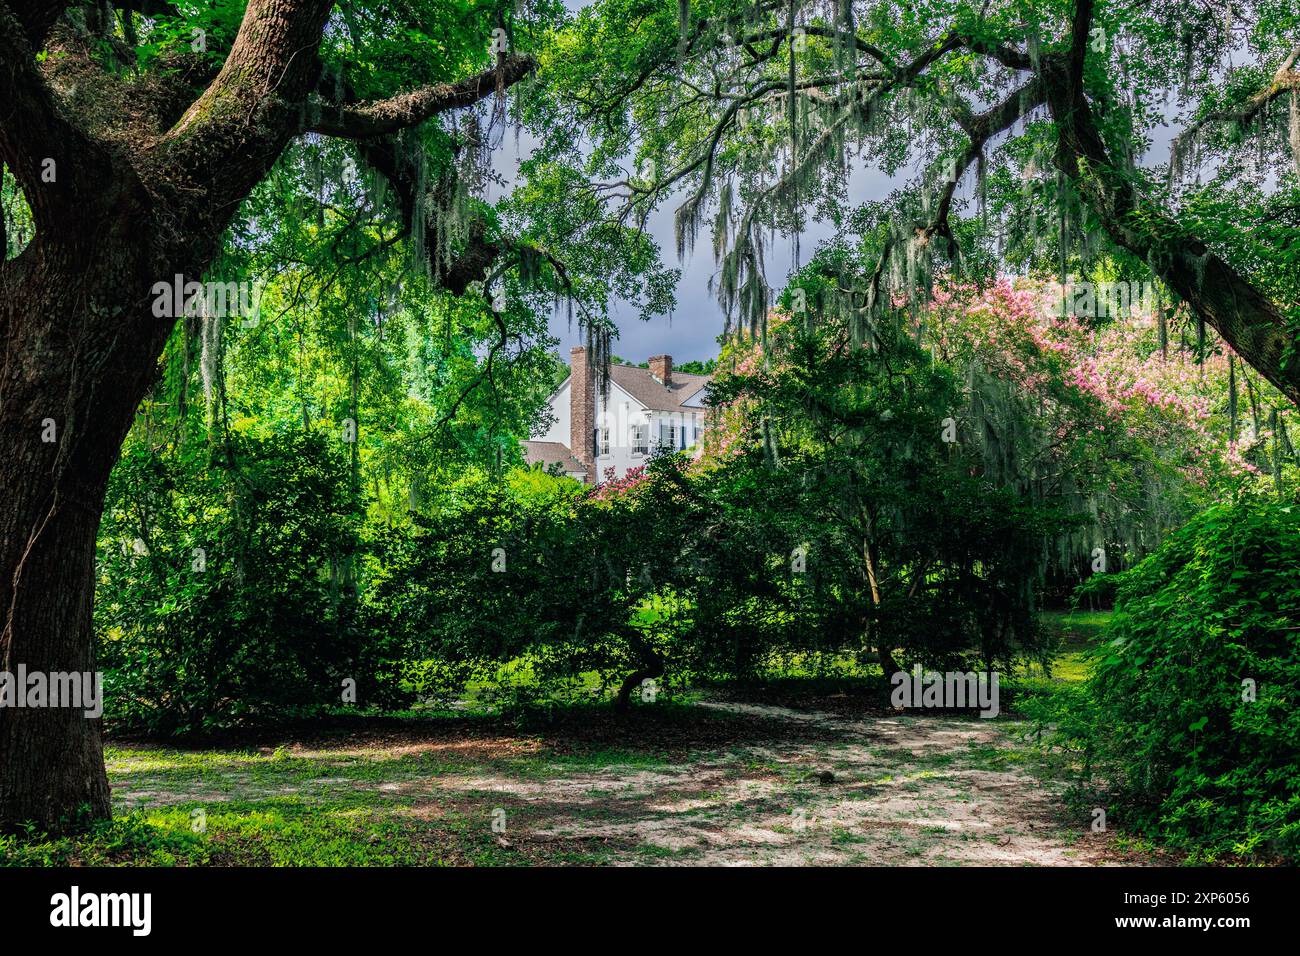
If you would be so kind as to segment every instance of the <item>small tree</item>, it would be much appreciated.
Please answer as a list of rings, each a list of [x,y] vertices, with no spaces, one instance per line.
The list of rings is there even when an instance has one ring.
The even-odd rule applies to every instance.
[[[789,608],[787,641],[848,648],[879,658],[887,676],[899,668],[895,650],[926,663],[981,661],[989,666],[1041,648],[1034,615],[1040,541],[1054,520],[1050,509],[1037,507],[981,476],[980,461],[959,442],[957,419],[963,398],[954,375],[918,345],[913,332],[897,318],[877,327],[870,342],[855,342],[847,326],[830,319],[807,325],[794,320],[772,321],[764,346],[752,342],[734,356],[734,369],[714,383],[722,420],[712,454],[718,468],[739,486],[765,486],[750,506],[770,511],[769,524],[783,528],[791,567],[780,566],[776,580]]]

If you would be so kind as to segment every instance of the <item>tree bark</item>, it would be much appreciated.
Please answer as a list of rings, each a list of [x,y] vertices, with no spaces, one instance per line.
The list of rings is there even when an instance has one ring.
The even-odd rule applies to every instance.
[[[107,321],[78,327],[67,321],[90,303],[109,301],[104,286],[85,277],[96,276],[111,284],[126,261],[81,260],[78,272],[68,267],[81,256],[48,256],[50,245],[35,250],[27,283],[0,287],[0,319],[10,331],[0,378],[0,440],[8,453],[0,467],[0,484],[8,504],[0,515],[0,671],[87,674],[95,671],[92,607],[95,582],[95,547],[108,478],[136,408],[151,382],[153,363],[166,333],[141,327],[143,319],[122,314],[113,328]],[[52,831],[109,815],[109,790],[103,763],[99,720],[66,705],[30,708],[0,707],[0,831],[30,822]]]
[[[321,78],[318,48],[332,0],[251,0],[222,70],[168,129],[153,129],[133,141],[92,113],[77,116],[41,72],[58,70],[59,56],[36,60],[65,4],[52,0],[0,0],[0,159],[15,176],[31,211],[36,237],[11,261],[0,242],[0,442],[6,453],[0,468],[0,671],[84,673],[94,671],[93,604],[95,548],[108,480],[137,409],[157,376],[159,358],[181,309],[153,314],[155,283],[198,280],[216,256],[221,235],[293,137],[310,127],[309,97]],[[99,720],[84,717],[84,708],[0,708],[0,832],[31,823],[51,832],[110,815],[109,789],[103,762]],[[514,83],[532,69],[532,60],[513,56],[474,78],[339,112],[348,123],[328,132],[345,137],[410,126]],[[101,79],[106,88],[119,81],[106,71]]]
[[[30,672],[94,672],[91,604],[94,588],[94,547],[101,512],[95,489],[63,485],[55,492],[43,482],[45,494],[33,487],[20,506],[5,511],[0,523],[0,566],[9,613],[0,640],[0,669],[15,675],[22,664]],[[32,820],[48,830],[60,831],[74,824],[76,814],[103,819],[109,815],[109,789],[103,762],[98,720],[86,717],[85,710],[66,707],[0,708],[0,832]],[[0,472],[6,493],[19,485],[32,485],[34,473],[8,459]]]
[[[643,666],[626,677],[620,687],[615,699],[614,706],[617,713],[626,713],[630,708],[631,693],[641,685],[644,680],[661,677],[664,673],[665,663],[662,657],[653,651],[647,651],[643,656]]]

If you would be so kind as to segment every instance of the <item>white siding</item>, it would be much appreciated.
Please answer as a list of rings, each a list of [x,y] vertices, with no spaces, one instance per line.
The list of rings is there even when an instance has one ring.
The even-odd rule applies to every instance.
[[[667,445],[676,451],[687,450],[699,444],[702,439],[704,423],[703,412],[687,411],[679,412],[653,412],[652,440],[658,443]]]
[[[707,396],[708,392],[708,385],[706,384],[699,389],[688,398],[680,402],[683,406],[695,408],[704,408],[704,400]]]
[[[531,436],[537,440],[541,440],[558,442],[571,447],[570,422],[571,411],[570,390],[570,382],[566,381],[551,398],[551,411],[555,418],[555,422],[544,434]]]
[[[635,429],[639,426],[651,427],[650,415],[642,404],[611,380],[608,396],[603,400],[598,391],[596,399],[597,411],[596,420],[602,439],[598,450],[605,450],[604,431],[608,430],[608,453],[598,455],[596,461],[596,481],[601,482],[606,481],[606,470],[613,467],[615,479],[624,477],[629,470],[644,465],[650,456],[635,452]],[[652,447],[655,435],[651,429],[650,438]]]

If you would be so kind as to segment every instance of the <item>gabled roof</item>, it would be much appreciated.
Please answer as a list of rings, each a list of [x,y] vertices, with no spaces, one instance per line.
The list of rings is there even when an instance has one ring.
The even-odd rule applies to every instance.
[[[700,410],[689,406],[682,406],[683,402],[688,400],[711,381],[712,376],[683,373],[673,370],[671,374],[672,387],[666,387],[651,374],[649,369],[625,365],[610,365],[610,380],[650,410],[674,412]]]
[[[687,407],[694,408],[703,408],[703,399],[707,397],[707,386],[711,380],[711,376],[700,376],[706,379],[703,385],[694,392],[690,394],[684,394],[681,399],[683,406],[699,397],[701,404],[699,405],[692,404]]]
[[[559,464],[564,474],[582,474],[588,477],[586,468],[574,457],[570,448],[562,443],[558,442],[529,440],[520,442],[526,462],[530,465],[540,464],[548,471],[551,465]]]

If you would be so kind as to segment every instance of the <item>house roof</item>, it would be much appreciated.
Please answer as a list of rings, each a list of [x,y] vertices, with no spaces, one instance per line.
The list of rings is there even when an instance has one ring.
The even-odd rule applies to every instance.
[[[576,458],[569,447],[559,442],[528,440],[520,443],[527,463],[531,465],[540,464],[547,470],[554,464],[559,464],[565,474],[579,474],[587,475],[587,470]]]
[[[625,365],[610,365],[610,377],[612,381],[647,408],[656,411],[687,411],[699,409],[682,405],[712,380],[712,376],[684,373],[674,370],[671,374],[671,387],[666,387],[652,376],[649,369]]]

